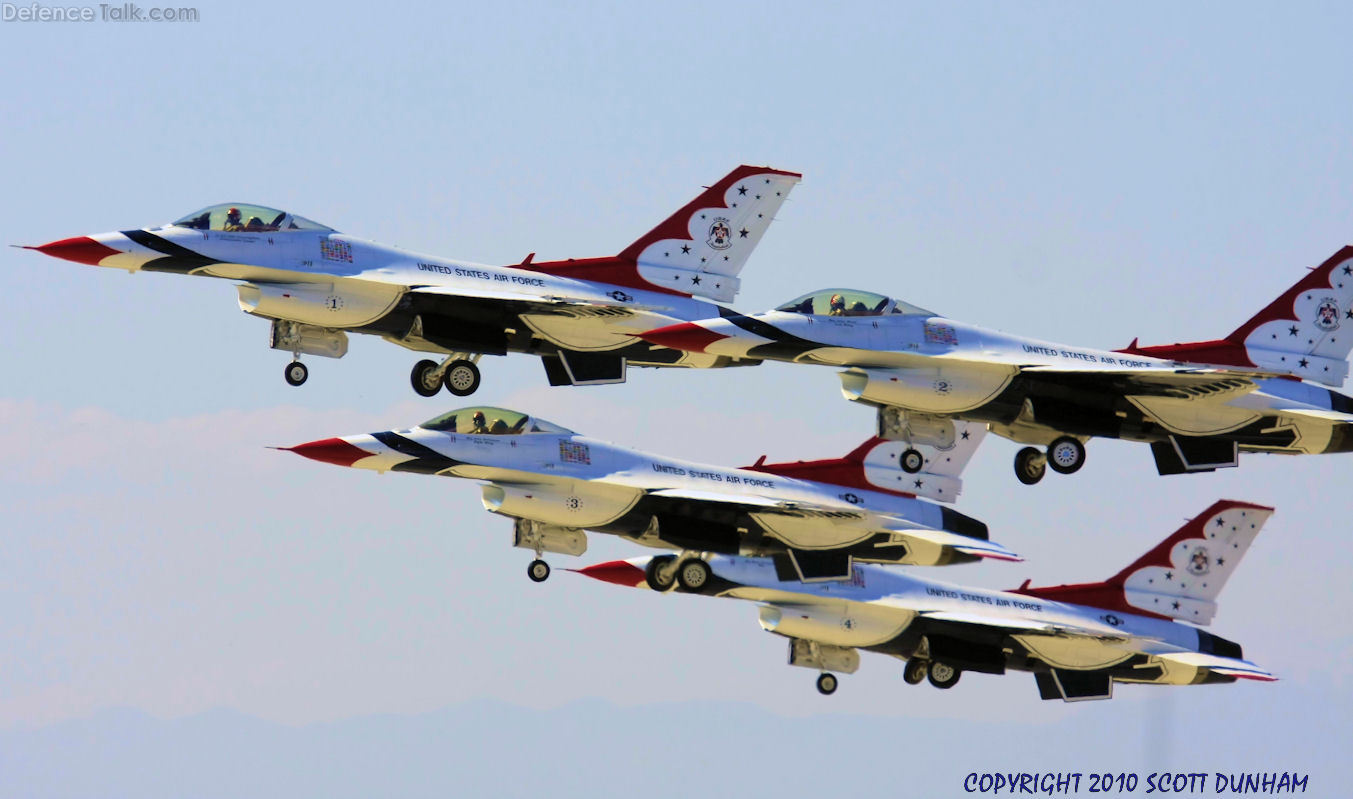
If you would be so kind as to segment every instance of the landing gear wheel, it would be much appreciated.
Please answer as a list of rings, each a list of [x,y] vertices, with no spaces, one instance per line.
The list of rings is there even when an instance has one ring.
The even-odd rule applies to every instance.
[[[821,673],[817,679],[816,684],[817,690],[824,695],[830,695],[834,693],[838,686],[838,681],[834,674],[827,673]]]
[[[905,472],[914,474],[920,471],[924,465],[924,457],[921,452],[913,448],[907,448],[901,455],[899,460],[901,469]]]
[[[1084,464],[1086,455],[1084,447],[1078,439],[1068,436],[1062,436],[1052,441],[1048,448],[1047,455],[1047,464],[1055,471],[1062,474],[1070,474],[1079,470]]]
[[[468,360],[461,359],[452,362],[444,373],[444,382],[447,390],[455,396],[467,396],[474,393],[480,385],[481,378],[480,371],[474,363]]]
[[[1031,447],[1024,447],[1016,454],[1014,468],[1017,477],[1024,485],[1034,485],[1041,481],[1045,474],[1047,465],[1047,458],[1038,449]]]
[[[697,559],[689,559],[680,565],[677,570],[676,577],[677,583],[684,589],[690,591],[698,591],[708,584],[711,574],[710,568],[705,561]]]
[[[284,377],[287,383],[292,386],[299,386],[305,383],[308,378],[308,369],[302,362],[295,361],[288,364],[284,371]]]
[[[907,684],[916,685],[925,680],[928,672],[928,664],[925,660],[913,658],[907,661],[904,667],[904,680]]]
[[[550,572],[550,568],[547,562],[540,559],[534,559],[528,566],[527,573],[529,578],[534,582],[540,583],[548,579]]]
[[[961,671],[947,664],[937,661],[931,661],[928,668],[928,679],[933,686],[942,689],[948,689],[952,687],[958,682],[961,675]]]
[[[415,363],[411,373],[411,384],[416,393],[424,397],[432,397],[437,395],[441,388],[441,378],[435,376],[438,365],[435,361],[425,359]]]
[[[676,575],[669,569],[676,556],[666,555],[652,558],[645,569],[645,576],[646,582],[650,589],[661,592],[665,592],[672,589],[676,581]]]

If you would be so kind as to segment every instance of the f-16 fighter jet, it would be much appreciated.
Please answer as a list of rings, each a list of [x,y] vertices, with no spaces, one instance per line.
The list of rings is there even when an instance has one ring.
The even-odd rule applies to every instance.
[[[768,359],[849,367],[839,375],[846,398],[878,407],[880,436],[922,443],[938,419],[951,418],[985,422],[999,435],[1028,445],[1015,456],[1015,473],[1026,485],[1041,481],[1047,467],[1067,475],[1082,468],[1088,438],[1109,437],[1149,443],[1160,475],[1206,471],[1238,465],[1239,452],[1307,454],[1353,451],[1353,398],[1321,386],[1340,387],[1348,374],[1348,355],[1353,343],[1353,247],[1344,247],[1223,340],[1141,347],[1135,339],[1126,349],[1111,351],[1075,347],[1018,337],[956,321],[879,294],[833,288],[800,297],[770,312],[748,317],[722,309],[718,318],[670,326],[642,334],[645,341],[694,353],[735,358]]]
[[[1119,573],[1101,583],[1018,588],[1010,591],[990,591],[934,581],[888,566],[854,565],[848,581],[806,584],[796,580],[785,559],[712,556],[686,563],[683,573],[700,572],[696,579],[687,578],[677,590],[756,602],[762,629],[789,638],[789,664],[820,670],[818,690],[829,695],[838,687],[834,672],[855,673],[861,649],[906,659],[902,678],[911,685],[927,679],[937,688],[952,688],[965,670],[999,675],[1011,670],[1034,672],[1041,698],[1070,701],[1111,698],[1113,683],[1188,685],[1276,679],[1243,657],[1241,646],[1190,625],[1210,623],[1216,611],[1216,598],[1273,509],[1236,501],[1219,501]],[[646,576],[654,557],[585,566],[580,572],[596,579],[633,587],[654,587]]]
[[[413,253],[356,238],[286,211],[239,203],[207,207],[166,226],[69,238],[30,248],[74,262],[137,271],[199,275],[236,281],[240,309],[271,321],[271,347],[293,353],[284,375],[289,384],[302,385],[309,375],[301,354],[338,358],[347,352],[347,333],[372,334],[414,351],[443,355],[442,361],[420,360],[410,375],[415,392],[432,397],[443,387],[459,397],[473,393],[480,384],[479,357],[519,351],[540,356],[552,386],[624,382],[627,365],[717,367],[735,364],[734,359],[650,347],[629,335],[673,322],[716,315],[719,306],[700,300],[730,301],[739,289],[739,273],[800,174],[741,165],[616,256],[537,263],[530,254],[518,264],[491,266]]]
[[[588,530],[619,535],[648,546],[681,550],[682,556],[653,562],[655,584],[698,587],[698,573],[687,574],[681,567],[699,551],[749,555],[782,554],[798,580],[848,577],[853,560],[929,565],[969,562],[978,558],[1019,559],[1013,553],[989,541],[985,524],[919,497],[951,501],[961,490],[958,476],[985,432],[978,426],[961,428],[945,449],[930,450],[925,471],[912,475],[896,468],[902,445],[872,438],[841,459],[771,464],[762,459],[745,468],[727,468],[655,456],[589,438],[541,419],[505,409],[484,406],[458,409],[413,428],[314,441],[285,449],[315,460],[364,469],[443,475],[481,481],[484,508],[514,519],[514,545],[536,552],[527,574],[538,583],[550,575],[541,553],[584,554]]]

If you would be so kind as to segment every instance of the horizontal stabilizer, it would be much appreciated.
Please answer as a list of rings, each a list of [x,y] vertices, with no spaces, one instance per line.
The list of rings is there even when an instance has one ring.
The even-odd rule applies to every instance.
[[[1155,654],[1158,659],[1238,678],[1272,682],[1278,678],[1249,661],[1196,652]]]

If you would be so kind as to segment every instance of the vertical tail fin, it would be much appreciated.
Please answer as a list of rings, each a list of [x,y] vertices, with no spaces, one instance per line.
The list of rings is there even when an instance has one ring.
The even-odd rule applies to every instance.
[[[1349,372],[1347,359],[1353,346],[1353,246],[1345,246],[1301,279],[1262,310],[1222,340],[1146,347],[1130,346],[1125,352],[1184,361],[1253,367],[1282,372],[1334,386],[1342,385]]]
[[[743,165],[739,166],[614,257],[550,262],[531,265],[529,269],[579,279],[592,280],[635,288],[706,297],[718,301],[732,301],[741,285],[737,276],[792,188],[802,179],[800,174],[776,169]]]
[[[915,443],[910,446],[920,452],[924,460],[920,471],[908,472],[901,467],[902,455],[909,447],[905,442],[872,437],[842,458],[775,464],[759,462],[748,469],[808,480],[890,493],[920,496],[944,502],[954,502],[961,492],[962,482],[959,476],[988,432],[985,424],[954,420],[947,436],[933,440],[930,444]]]
[[[1273,513],[1273,508],[1232,500],[1220,500],[1176,531],[1136,561],[1104,582],[1035,588],[1021,587],[1017,593],[1112,610],[1177,619],[1203,625],[1209,624],[1217,609],[1216,598],[1263,525]]]

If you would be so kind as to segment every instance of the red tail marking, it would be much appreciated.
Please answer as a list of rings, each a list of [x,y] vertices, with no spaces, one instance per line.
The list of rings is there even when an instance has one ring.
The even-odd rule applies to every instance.
[[[1314,269],[1267,306],[1223,339],[1209,341],[1140,347],[1135,338],[1131,345],[1119,352],[1186,362],[1255,367],[1248,355],[1245,342],[1251,332],[1264,323],[1276,320],[1297,320],[1293,308],[1298,295],[1306,291],[1325,289],[1332,287],[1331,274],[1335,266],[1353,255],[1353,245],[1342,248],[1319,266]]]
[[[862,489],[906,497],[915,497],[914,493],[898,491],[869,483],[865,478],[863,463],[866,455],[885,439],[872,437],[842,458],[767,464],[763,455],[755,464],[743,468],[753,471],[846,487]]]
[[[1269,507],[1232,500],[1220,500],[1182,526],[1152,549],[1106,581],[1094,583],[1068,584],[1043,587],[1030,587],[1028,580],[1019,588],[1011,592],[1051,600],[1164,619],[1172,618],[1127,604],[1124,594],[1124,583],[1131,574],[1144,567],[1171,565],[1170,552],[1179,541],[1206,537],[1203,527],[1207,521],[1221,511],[1236,508],[1246,508],[1258,510],[1273,510]]]

